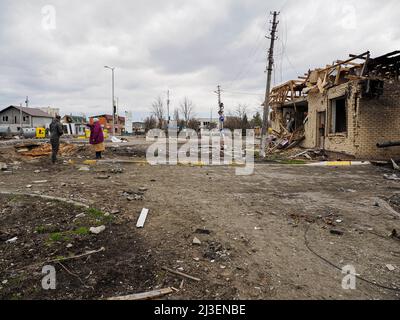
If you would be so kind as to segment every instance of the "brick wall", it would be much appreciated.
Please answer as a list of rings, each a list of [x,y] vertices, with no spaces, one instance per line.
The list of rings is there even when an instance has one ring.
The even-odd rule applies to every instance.
[[[357,82],[350,82],[332,88],[323,93],[309,93],[308,97],[309,109],[309,120],[305,127],[306,133],[306,138],[302,146],[306,148],[318,148],[318,112],[326,111],[326,126],[325,149],[329,151],[343,153],[351,155],[361,159],[379,159],[400,158],[400,147],[389,148],[385,149],[378,149],[375,144],[390,141],[400,141],[400,82],[392,82],[386,81],[384,87],[384,93],[379,99],[375,98],[374,99],[362,97],[361,88],[361,84]],[[331,113],[330,115],[330,100],[346,95],[346,103],[347,133],[330,134]]]
[[[357,127],[358,133],[356,141],[356,156],[363,158],[389,159],[390,158],[400,158],[400,147],[395,147],[383,149],[378,149],[375,144],[390,141],[400,141],[400,82],[392,82],[386,81],[384,85],[384,93],[379,99],[361,98],[359,101],[358,120]]]

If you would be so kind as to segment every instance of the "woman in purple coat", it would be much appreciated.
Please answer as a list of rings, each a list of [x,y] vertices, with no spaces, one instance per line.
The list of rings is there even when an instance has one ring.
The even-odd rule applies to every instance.
[[[87,126],[89,127],[91,132],[90,137],[90,144],[93,145],[96,153],[96,159],[101,159],[102,157],[102,152],[105,152],[104,135],[103,130],[100,123],[98,118],[94,118],[93,120],[93,124],[88,124]]]

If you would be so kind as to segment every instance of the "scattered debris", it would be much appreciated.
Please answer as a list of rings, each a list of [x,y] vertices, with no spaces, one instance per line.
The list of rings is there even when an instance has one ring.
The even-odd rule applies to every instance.
[[[81,166],[83,167],[80,167],[78,171],[90,171],[90,168],[86,166]]]
[[[93,166],[97,164],[97,160],[86,160],[82,163],[85,165]]]
[[[195,245],[201,245],[202,243],[196,236],[193,240],[192,244]]]
[[[399,235],[396,229],[394,229],[391,234],[390,237],[393,238],[400,240],[400,233]]]
[[[147,218],[149,211],[149,209],[143,208],[137,223],[136,227],[139,228],[143,228]]]
[[[143,201],[144,199],[144,192],[138,191],[140,192],[128,191],[123,191],[122,194],[122,196],[127,197],[125,198],[129,201]]]
[[[389,271],[394,271],[396,269],[393,265],[389,264],[386,265],[386,266]]]
[[[270,154],[280,152],[286,149],[290,149],[297,146],[305,139],[304,128],[303,126],[297,129],[292,133],[287,130],[281,122],[280,126],[281,128],[281,132],[273,131],[268,140],[268,153]]]
[[[400,213],[393,209],[390,204],[386,201],[380,198],[377,198],[376,201],[379,205],[380,207],[384,208],[388,211],[393,215],[397,217],[398,218],[400,218]]]
[[[110,179],[110,176],[103,175],[101,176],[97,176],[96,179],[102,180],[106,180]]]
[[[11,244],[11,243],[15,243],[18,239],[18,237],[14,237],[14,238],[7,240],[6,243]]]
[[[41,181],[35,181],[32,183],[37,184],[44,184],[48,183],[48,180],[43,180]]]
[[[163,267],[162,269],[168,272],[185,278],[195,281],[199,282],[202,280],[198,278],[197,278],[181,272],[170,269],[166,267]]]
[[[201,234],[210,235],[211,233],[211,231],[206,229],[196,229],[195,233],[197,234]]]
[[[392,158],[391,161],[393,165],[393,169],[399,171],[400,171],[400,167]]]
[[[125,296],[121,297],[116,297],[110,298],[107,300],[122,301],[132,301],[149,300],[165,296],[166,295],[173,293],[175,291],[171,288],[167,288],[165,289],[157,290],[149,292],[142,293]]]
[[[104,226],[95,227],[91,227],[89,231],[93,234],[96,234],[97,235],[105,231],[106,229],[107,228],[103,225]]]
[[[336,229],[332,229],[331,228],[330,233],[334,235],[338,235],[340,236],[344,235],[344,231],[343,231]]]
[[[388,180],[396,181],[400,181],[400,177],[398,175],[394,174],[384,174],[384,178]]]
[[[0,171],[7,171],[8,167],[7,164],[0,162]]]

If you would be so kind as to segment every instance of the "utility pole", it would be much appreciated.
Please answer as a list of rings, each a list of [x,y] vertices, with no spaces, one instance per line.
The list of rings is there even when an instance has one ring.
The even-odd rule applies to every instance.
[[[267,83],[265,97],[264,108],[263,123],[261,139],[261,146],[260,155],[265,158],[266,140],[267,132],[269,128],[269,122],[270,106],[269,106],[271,86],[272,74],[274,62],[274,48],[275,40],[277,40],[276,33],[279,22],[277,19],[279,12],[275,11],[271,13],[273,16],[272,27],[270,31],[270,36],[266,38],[271,39],[268,55],[267,79]]]
[[[23,117],[22,106],[22,102],[20,105],[20,133],[22,137],[23,133],[23,128],[22,125],[23,127],[22,115]]]
[[[29,103],[29,98],[30,97],[26,96],[25,104],[28,109]]]
[[[105,66],[106,69],[110,69],[112,72],[112,119],[112,132],[111,136],[112,138],[115,134],[115,117],[116,113],[115,96],[115,79],[114,75],[115,67],[113,67]]]
[[[170,92],[168,89],[167,94],[167,118],[168,116],[167,120],[168,118],[167,123],[167,127],[169,130],[170,120],[171,120],[170,115]]]
[[[220,128],[219,128],[221,132],[223,131],[224,127],[224,120],[225,122],[224,113],[224,104],[222,103],[221,94],[221,87],[219,84],[217,87],[217,91],[214,92],[217,93],[218,97],[218,102],[219,110],[218,115],[219,113],[220,119],[219,117]]]

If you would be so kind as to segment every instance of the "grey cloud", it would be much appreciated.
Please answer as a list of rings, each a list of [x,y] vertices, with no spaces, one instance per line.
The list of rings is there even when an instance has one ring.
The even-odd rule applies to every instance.
[[[188,1],[180,0],[165,1],[91,0],[87,1],[67,0],[42,1],[2,0],[0,7],[0,107],[22,102],[27,94],[35,106],[50,105],[60,107],[64,113],[86,112],[91,113],[107,112],[110,108],[110,73],[102,67],[108,65],[116,66],[116,93],[122,106],[134,112],[136,118],[140,119],[147,113],[154,98],[167,90],[171,89],[173,108],[186,95],[192,98],[197,106],[197,115],[209,116],[211,107],[216,108],[215,86],[220,83],[225,89],[224,100],[231,111],[239,103],[247,103],[254,111],[258,108],[265,89],[265,69],[268,41],[265,37],[270,10],[281,10],[278,41],[276,47],[274,84],[294,78],[311,68],[321,66],[334,60],[344,58],[349,54],[371,50],[374,56],[396,49],[400,36],[397,22],[400,6],[397,0],[389,0],[384,2],[375,0],[332,1],[308,0],[301,1],[221,0]],[[41,8],[49,3],[55,6],[57,15],[57,29],[50,31],[43,30]],[[342,20],[352,12],[354,7],[355,20]],[[231,92],[260,93],[259,95],[246,95]]]

